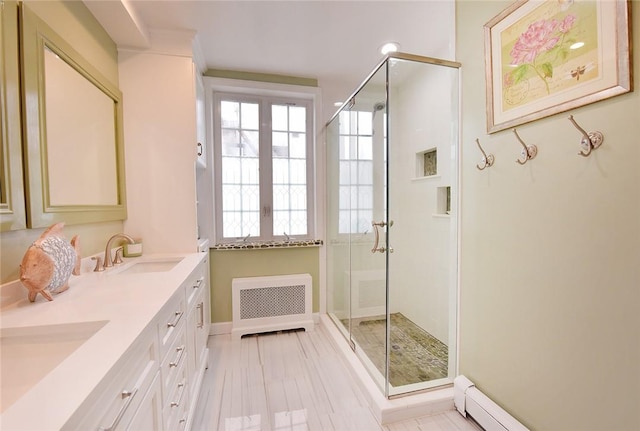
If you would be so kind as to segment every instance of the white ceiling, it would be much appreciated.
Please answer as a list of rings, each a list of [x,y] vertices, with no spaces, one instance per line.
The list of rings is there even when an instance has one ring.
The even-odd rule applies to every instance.
[[[281,74],[335,81],[350,81],[355,86],[361,82],[382,58],[379,49],[384,42],[395,41],[400,43],[401,51],[426,56],[449,59],[454,51],[454,0],[388,1],[213,1],[165,1],[129,0],[95,1],[84,1],[118,44],[128,44],[127,37],[122,30],[104,24],[105,16],[116,17],[113,6],[119,3],[118,14],[126,9],[140,29],[196,30],[207,68]]]

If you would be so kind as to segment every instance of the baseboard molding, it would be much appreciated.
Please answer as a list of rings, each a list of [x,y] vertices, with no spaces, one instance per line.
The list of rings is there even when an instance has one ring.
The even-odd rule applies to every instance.
[[[454,379],[454,400],[456,408],[463,416],[469,415],[484,429],[488,431],[530,431],[527,428],[487,396],[476,388],[474,383],[464,376],[460,375]]]
[[[209,331],[209,335],[219,335],[230,334],[232,329],[232,322],[220,322],[218,323],[211,323],[210,326]]]

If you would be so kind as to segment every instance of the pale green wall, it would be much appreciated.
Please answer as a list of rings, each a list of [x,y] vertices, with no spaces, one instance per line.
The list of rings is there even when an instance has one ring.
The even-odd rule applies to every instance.
[[[266,276],[303,273],[308,273],[312,276],[313,288],[313,312],[318,312],[319,308],[319,247],[295,247],[291,248],[275,248],[264,250],[229,250],[225,251],[215,250],[210,251],[211,306],[211,317],[213,323],[228,322],[232,321],[232,290],[232,279],[240,277]]]
[[[522,140],[538,145],[538,157],[523,166],[514,163],[521,149],[510,129],[490,136],[486,134],[483,25],[513,2],[509,1],[457,1],[457,58],[463,65],[463,121],[462,148],[460,372],[532,430],[567,431],[640,430],[640,270],[640,101],[638,91],[570,111],[586,130],[599,130],[605,135],[604,145],[588,158],[578,156],[580,136],[564,113],[517,127]],[[475,143],[476,137],[495,158],[494,166],[483,171],[475,169],[482,157]],[[633,1],[634,47],[640,46],[640,1]],[[635,53],[634,70],[640,71],[640,53]]]
[[[118,85],[117,51],[116,46],[83,3],[79,1],[62,2],[58,1],[27,1],[26,4],[55,31],[67,40],[82,55],[92,63],[108,79]],[[19,276],[19,265],[25,252],[34,240],[38,238],[45,229],[27,229],[18,231],[0,233],[0,283],[16,280]],[[70,238],[74,235],[79,234],[82,256],[93,254],[103,249],[109,236],[122,230],[122,222],[110,222],[82,225],[65,226],[65,237]]]

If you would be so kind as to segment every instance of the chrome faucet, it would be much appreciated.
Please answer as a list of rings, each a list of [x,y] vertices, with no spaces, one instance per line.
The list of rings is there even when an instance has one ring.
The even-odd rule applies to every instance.
[[[130,244],[134,244],[135,240],[127,234],[119,233],[112,236],[108,241],[106,245],[104,259],[104,268],[111,267],[115,264],[112,259],[111,250],[113,241],[120,238],[126,240]]]

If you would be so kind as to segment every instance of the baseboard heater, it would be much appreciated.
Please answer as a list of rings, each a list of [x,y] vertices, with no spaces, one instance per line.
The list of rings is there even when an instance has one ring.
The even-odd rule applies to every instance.
[[[302,328],[308,331],[313,329],[312,304],[312,277],[308,274],[293,274],[276,276],[236,278],[232,279],[232,339],[240,339],[243,335]]]
[[[485,431],[530,431],[528,429],[493,401],[475,387],[473,383],[463,375],[454,378],[454,403],[457,410],[464,416],[470,415]]]

